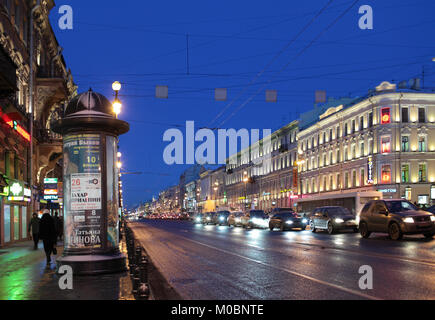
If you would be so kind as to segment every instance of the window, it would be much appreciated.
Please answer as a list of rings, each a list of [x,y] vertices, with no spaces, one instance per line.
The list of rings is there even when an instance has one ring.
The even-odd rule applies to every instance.
[[[324,153],[323,156],[323,161],[322,166],[326,166],[326,153]]]
[[[418,121],[419,123],[423,123],[426,122],[425,115],[425,108],[418,108]]]
[[[327,184],[326,186],[327,180],[326,176],[324,176],[323,179],[323,191],[326,191],[327,189]]]
[[[362,116],[360,116],[360,122],[359,129],[360,131],[364,129],[364,117]]]
[[[351,147],[351,159],[355,159],[356,157],[356,148],[355,144],[352,144]]]
[[[381,153],[390,153],[391,151],[391,145],[390,140],[391,140],[389,136],[384,136],[386,137],[381,137]]]
[[[351,131],[352,129],[351,133],[354,133],[356,130],[356,124],[354,118],[352,121],[352,126]]]
[[[329,180],[329,188],[332,189],[333,189],[333,177],[334,176],[330,175]]]
[[[402,123],[408,123],[409,121],[409,112],[407,107],[402,107]]]
[[[323,132],[323,139],[322,143],[325,143],[326,141],[326,132]]]
[[[369,139],[368,150],[368,154],[372,154],[373,152],[373,139]]]
[[[408,183],[409,181],[409,164],[403,164],[401,170],[401,179],[403,183]]]
[[[336,138],[337,140],[340,136],[340,128],[339,124],[336,128]]]
[[[418,151],[420,152],[424,152],[428,151],[426,149],[426,137],[424,136],[419,136],[418,143]]]
[[[360,174],[360,186],[364,186],[365,184],[365,170],[363,169],[361,169]]]
[[[371,111],[368,116],[368,126],[371,128],[373,125],[373,114]]]
[[[344,148],[344,161],[347,161],[348,159],[348,148],[346,145]]]
[[[402,152],[409,152],[409,136],[402,136]]]
[[[418,182],[426,182],[426,165],[425,163],[421,163],[422,164],[419,164],[418,178]]]
[[[347,136],[348,134],[348,125],[349,124],[345,123],[344,128],[344,136]]]
[[[364,156],[365,146],[364,141],[361,141],[360,144],[360,157],[363,157]]]
[[[340,162],[341,161],[340,156],[340,149],[337,149],[336,156],[336,163]]]
[[[340,189],[341,189],[341,178],[340,174],[337,174],[337,188]]]
[[[349,188],[349,174],[347,171],[345,174],[345,182],[344,180],[345,185],[345,189]]]
[[[390,112],[390,108],[382,108],[381,111],[381,124],[387,124],[391,122]]]
[[[332,164],[333,162],[333,155],[332,151],[329,151],[329,164]]]
[[[353,170],[352,175],[352,187],[356,187],[356,183],[357,179],[356,174],[356,170]]]
[[[391,183],[391,166],[389,165],[383,165],[381,171],[381,179],[382,183]]]
[[[333,131],[331,128],[329,131],[329,141],[332,141],[333,137]]]

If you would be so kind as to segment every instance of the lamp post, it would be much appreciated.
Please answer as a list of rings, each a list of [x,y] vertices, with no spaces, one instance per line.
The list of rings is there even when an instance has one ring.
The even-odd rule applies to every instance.
[[[115,92],[115,99],[113,103],[113,110],[117,118],[120,113],[122,108],[122,104],[118,98],[118,94],[122,87],[120,82],[116,81],[112,83],[112,88]]]
[[[244,208],[246,211],[246,204],[248,203],[247,198],[247,184],[248,180],[247,171],[244,171],[244,176],[243,181],[245,185],[245,199],[244,203],[245,202]]]

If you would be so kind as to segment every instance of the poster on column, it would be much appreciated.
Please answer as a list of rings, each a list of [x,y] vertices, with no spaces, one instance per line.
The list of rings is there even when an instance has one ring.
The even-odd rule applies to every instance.
[[[103,239],[102,238],[103,225],[102,216],[101,165],[100,158],[101,150],[100,139],[100,135],[96,134],[77,134],[64,137],[64,182],[65,214],[65,235],[66,247],[70,249],[91,248],[101,248]]]

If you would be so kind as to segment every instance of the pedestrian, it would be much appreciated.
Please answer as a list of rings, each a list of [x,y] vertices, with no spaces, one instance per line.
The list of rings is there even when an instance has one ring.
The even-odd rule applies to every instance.
[[[30,221],[28,229],[28,233],[29,233],[34,242],[34,250],[37,250],[38,246],[39,238],[39,230],[40,220],[37,214],[38,213],[33,213],[32,219]]]
[[[63,230],[64,226],[63,217],[59,217],[59,224],[58,237],[61,242],[63,239]]]
[[[45,209],[42,217],[40,223],[39,232],[39,236],[43,241],[44,246],[44,250],[46,254],[47,262],[47,267],[49,267],[51,262],[51,254],[57,254],[57,251],[55,247],[56,239],[56,233],[54,219],[50,214],[48,210]]]
[[[58,215],[58,211],[55,211],[54,220],[55,229],[56,235],[56,239],[55,244],[56,246],[57,240],[59,237],[60,232],[61,228],[61,223],[60,219]]]

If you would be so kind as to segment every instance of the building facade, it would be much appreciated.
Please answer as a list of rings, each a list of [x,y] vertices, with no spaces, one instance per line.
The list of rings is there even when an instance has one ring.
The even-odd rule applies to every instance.
[[[57,175],[62,182],[61,170],[62,144],[60,137],[53,134],[50,129],[50,123],[61,115],[63,104],[77,92],[70,72],[66,67],[60,48],[49,21],[49,12],[55,6],[53,1],[44,1],[37,7],[37,1],[25,0],[0,0],[0,154],[0,247],[28,239],[27,227],[32,213],[37,211],[46,204],[41,205],[44,177]],[[33,9],[33,25],[30,24]],[[30,47],[32,37],[33,51]],[[33,105],[33,118],[31,117]]]
[[[328,193],[366,191],[380,191],[384,198],[404,198],[422,205],[430,205],[432,201],[431,193],[432,185],[435,181],[435,95],[418,90],[398,89],[395,84],[383,82],[367,97],[358,99],[348,104],[328,108],[317,120],[314,124],[301,128],[298,137],[298,150],[300,178],[300,190],[303,195],[309,195],[313,200]]]

